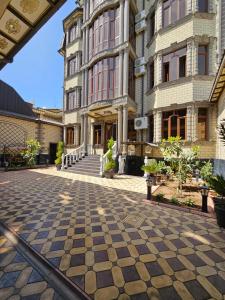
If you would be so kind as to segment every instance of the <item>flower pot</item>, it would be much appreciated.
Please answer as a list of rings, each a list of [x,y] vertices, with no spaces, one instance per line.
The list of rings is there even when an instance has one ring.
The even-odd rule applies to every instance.
[[[104,172],[105,178],[112,179],[113,178],[115,173],[114,174],[114,170],[108,170],[110,171],[106,171]]]
[[[56,165],[56,170],[59,171],[61,170],[61,165]]]

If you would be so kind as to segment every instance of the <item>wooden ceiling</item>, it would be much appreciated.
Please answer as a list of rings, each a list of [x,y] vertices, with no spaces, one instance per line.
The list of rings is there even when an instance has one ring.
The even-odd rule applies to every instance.
[[[212,90],[210,97],[210,101],[213,102],[217,102],[222,94],[225,88],[225,52],[222,60],[221,63],[221,64],[216,77]]]
[[[51,17],[67,0],[0,0],[1,4],[0,5],[0,70],[8,63],[13,61],[13,58],[16,54],[29,40]]]

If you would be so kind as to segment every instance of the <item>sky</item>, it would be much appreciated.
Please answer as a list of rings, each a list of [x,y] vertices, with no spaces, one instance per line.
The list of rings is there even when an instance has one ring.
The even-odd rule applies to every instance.
[[[75,0],[68,0],[54,15],[15,56],[13,63],[6,65],[0,72],[0,79],[12,86],[21,96],[26,101],[33,102],[36,107],[62,108],[63,90],[63,81],[64,65],[63,58],[57,51],[59,50],[63,37],[63,32],[62,21],[71,11],[75,9]]]

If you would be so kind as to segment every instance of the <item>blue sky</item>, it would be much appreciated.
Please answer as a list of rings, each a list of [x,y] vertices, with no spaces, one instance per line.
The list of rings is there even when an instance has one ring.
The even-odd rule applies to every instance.
[[[54,107],[58,108],[62,107],[63,89],[63,57],[57,52],[60,47],[63,36],[62,20],[75,8],[75,0],[68,0],[55,14],[36,34],[18,53],[14,58],[13,64],[9,64],[0,71],[0,79],[1,79],[15,88],[25,101],[34,101],[35,106],[42,107]]]

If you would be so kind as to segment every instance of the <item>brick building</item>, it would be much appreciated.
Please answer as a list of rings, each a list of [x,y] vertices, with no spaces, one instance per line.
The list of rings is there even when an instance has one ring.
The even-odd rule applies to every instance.
[[[112,135],[117,142],[118,152],[127,151],[121,145],[130,141],[157,143],[163,138],[179,135],[186,142],[184,146],[200,145],[200,158],[214,158],[216,151],[216,138],[217,108],[215,104],[208,101],[209,97],[224,47],[224,26],[223,17],[225,8],[221,0],[168,0],[164,1],[142,0],[115,0],[111,1],[95,0],[84,0],[64,21],[65,38],[60,53],[65,56],[64,107],[64,130],[65,142],[69,148],[73,148],[79,144],[83,144],[87,153],[93,147],[96,153],[104,153],[107,140]],[[161,156],[157,150],[152,150],[152,156]]]

